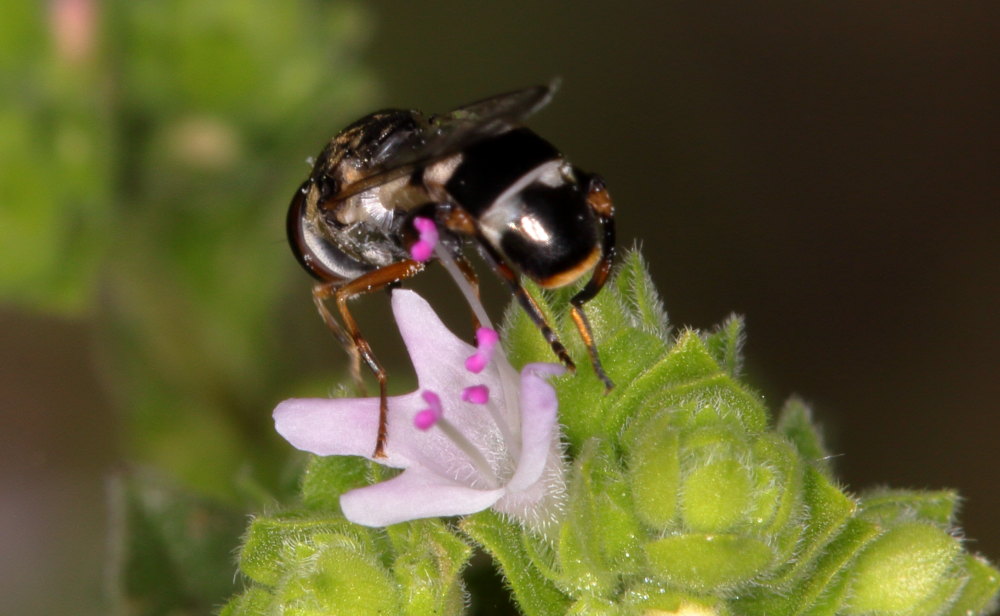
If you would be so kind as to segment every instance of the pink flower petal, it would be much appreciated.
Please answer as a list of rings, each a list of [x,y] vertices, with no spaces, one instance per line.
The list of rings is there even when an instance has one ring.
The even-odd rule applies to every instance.
[[[378,398],[358,398],[326,399],[314,398],[310,399],[291,399],[281,402],[273,412],[276,431],[298,449],[321,455],[355,455],[371,459],[376,441],[378,427],[379,405]],[[411,459],[405,447],[399,447],[397,442],[390,441],[386,449],[386,458],[379,459],[380,463],[391,467],[402,468],[411,465]],[[415,401],[406,400],[409,396],[389,398],[390,409],[405,415],[406,411],[399,406],[412,407]]]
[[[550,496],[561,493],[555,393],[544,377],[563,372],[561,365],[531,364],[520,373],[520,394],[501,372],[511,370],[503,357],[487,366],[473,382],[461,359],[471,354],[487,355],[497,343],[495,331],[478,332],[479,350],[458,339],[442,323],[428,303],[411,291],[397,290],[392,293],[392,304],[397,323],[414,365],[421,389],[410,394],[389,398],[387,456],[374,461],[406,470],[394,479],[348,492],[340,498],[347,519],[370,526],[384,526],[416,518],[470,514],[492,506],[532,525],[532,519],[552,520]],[[372,459],[378,426],[379,407],[377,398],[359,399],[301,399],[284,401],[274,411],[276,430],[297,448],[323,455],[356,455]],[[515,466],[513,477],[497,471],[492,461],[506,458]],[[443,410],[442,397],[448,401],[448,425],[430,429]],[[491,405],[485,409],[453,402],[460,390],[464,400]],[[486,491],[475,486],[500,486]]]
[[[472,347],[458,338],[443,324],[429,304],[413,291],[398,289],[391,292],[393,312],[422,389],[444,392],[454,389],[454,383],[468,380],[459,359],[475,351]]]
[[[345,493],[340,499],[341,508],[348,520],[365,526],[380,527],[415,519],[470,514],[491,507],[504,493],[505,489],[479,490],[449,480],[423,467],[414,466],[393,479]]]

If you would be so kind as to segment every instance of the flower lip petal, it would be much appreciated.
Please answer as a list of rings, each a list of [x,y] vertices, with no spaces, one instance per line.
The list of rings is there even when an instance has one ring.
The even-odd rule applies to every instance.
[[[380,527],[415,519],[470,514],[483,510],[491,506],[505,493],[505,489],[480,490],[448,480],[422,466],[414,466],[393,479],[347,492],[340,499],[341,509],[348,520],[365,526]]]
[[[323,456],[336,455],[353,455],[372,459],[377,436],[379,408],[378,398],[342,398],[338,399],[307,398],[285,400],[276,407],[273,413],[276,431],[297,449]],[[395,468],[406,468],[412,464],[412,457],[407,447],[401,447],[397,440],[387,444],[384,458],[379,458],[378,463]],[[389,398],[389,406],[400,416],[410,416],[419,402],[413,394]]]
[[[378,424],[378,399],[325,399],[316,398],[312,399],[292,399],[281,402],[273,411],[276,431],[296,448],[320,455],[370,455],[372,451],[367,451],[375,441]],[[330,421],[331,416],[337,416],[338,422]]]

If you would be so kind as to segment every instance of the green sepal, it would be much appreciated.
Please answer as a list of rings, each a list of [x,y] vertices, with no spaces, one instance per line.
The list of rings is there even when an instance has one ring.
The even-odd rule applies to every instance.
[[[741,315],[731,314],[726,320],[705,337],[706,348],[722,369],[730,376],[734,378],[739,378],[743,368],[743,348],[745,341],[745,320]]]
[[[833,473],[830,467],[830,455],[824,444],[819,428],[813,420],[811,408],[801,399],[794,396],[787,400],[779,413],[775,428],[778,433],[782,434],[794,444],[803,459],[829,476]]]
[[[771,565],[775,553],[765,541],[733,534],[690,534],[668,536],[652,541],[645,546],[645,553],[651,567],[647,574],[675,586],[705,592],[718,593],[748,585]]]
[[[422,616],[426,614],[456,615],[461,614],[464,608],[464,589],[460,573],[472,555],[472,548],[454,533],[439,519],[428,519],[393,525],[387,528],[386,533],[396,555],[392,564],[392,571],[400,586],[405,613],[414,616]]]
[[[665,315],[657,313],[660,302],[645,271],[641,256],[629,257],[602,292],[584,306],[605,372],[615,383],[629,384],[663,357],[667,348]],[[576,364],[576,372],[554,381],[560,400],[560,415],[572,450],[579,447],[587,438],[616,433],[624,418],[605,411],[622,392],[618,387],[608,392],[594,372],[589,355],[569,314],[569,301],[585,282],[553,291],[543,291],[529,281],[524,281],[525,287],[532,296]],[[516,368],[531,362],[554,362],[558,360],[533,323],[517,303],[512,303],[505,314],[503,330],[508,359]]]
[[[834,540],[825,545],[815,560],[805,561],[799,569],[802,573],[793,586],[773,591],[766,586],[748,592],[734,599],[733,604],[736,613],[746,616],[833,616],[839,613],[849,578],[844,575],[844,569],[871,540],[880,533],[878,526],[854,518],[844,526]]]
[[[378,552],[371,549],[367,542],[358,542],[348,534],[317,532],[308,541],[296,545],[273,592],[274,602],[272,610],[310,616],[322,616],[333,614],[352,616],[373,614],[404,615],[402,594],[392,573],[383,563]]]
[[[565,519],[559,530],[558,563],[561,574],[560,585],[566,593],[576,598],[586,595],[609,598],[617,594],[621,576],[638,573],[642,564],[636,556],[639,552],[638,538],[643,534],[634,515],[627,483],[621,472],[610,460],[611,454],[595,438],[587,442],[574,464],[569,490],[568,506]]]
[[[822,473],[813,467],[805,467],[802,479],[802,499],[805,511],[797,524],[802,530],[802,535],[798,543],[794,559],[790,558],[768,581],[773,588],[780,588],[799,583],[801,579],[807,576],[822,554],[825,547],[833,540],[854,514],[857,508],[856,502],[845,494]]]
[[[639,250],[634,248],[624,253],[616,269],[613,284],[618,291],[632,319],[633,326],[664,341],[668,340],[670,335],[669,321],[661,299],[650,276],[647,265]]]
[[[641,429],[630,431],[632,437],[626,448],[628,453],[629,479],[636,514],[643,523],[655,531],[664,531],[678,524],[678,496],[680,489],[680,440],[679,431],[671,427],[672,413],[665,411],[648,419]]]
[[[993,613],[997,606],[998,596],[1000,589],[1000,572],[983,558],[975,555],[965,554],[961,560],[967,580],[958,597],[946,612],[947,616],[967,616],[971,615]]]
[[[541,362],[550,362],[554,363],[559,361],[535,324],[517,301],[511,301],[507,306],[503,316],[501,328],[502,333],[501,340],[509,362],[518,370],[528,363]],[[550,295],[529,281],[521,280],[527,291],[531,294],[549,325],[555,328],[560,339],[564,337],[558,330],[558,323],[555,312],[550,303]]]
[[[566,616],[625,616],[631,613],[626,611],[625,607],[621,606],[615,601],[594,596],[585,596],[575,600],[565,612]]]
[[[490,554],[502,572],[522,613],[526,616],[554,616],[564,614],[570,603],[569,598],[559,590],[550,579],[539,573],[525,547],[521,529],[517,524],[503,520],[500,515],[489,509],[463,519],[459,524],[461,530],[470,538]]]
[[[373,530],[351,523],[340,517],[311,517],[296,512],[258,518],[252,522],[240,555],[240,570],[258,585],[229,604],[234,614],[269,614],[278,611],[317,616],[330,613],[345,614],[403,614],[403,595],[400,585],[386,565],[386,548]]]
[[[755,482],[753,508],[745,514],[751,524],[752,534],[768,539],[777,551],[779,561],[791,558],[804,533],[804,465],[792,446],[782,437],[769,433],[763,433],[752,443],[753,463],[752,471]]]
[[[666,344],[658,338],[631,328],[612,338],[599,347],[605,371],[616,384],[623,384],[608,392],[595,375],[587,357],[583,355],[584,364],[577,367],[577,375],[559,378],[554,382],[560,401],[560,416],[571,451],[576,451],[587,439],[617,434],[628,417],[619,408],[619,400],[626,396],[641,375],[660,360],[666,352]]]
[[[365,459],[355,456],[310,456],[301,479],[301,497],[303,506],[309,509],[340,512],[339,498],[344,492],[369,484],[370,464]]]
[[[959,501],[958,494],[950,490],[928,491],[883,489],[867,492],[862,495],[859,514],[869,520],[886,525],[906,521],[920,520],[932,522],[946,529],[952,524]]]
[[[668,354],[637,378],[622,392],[607,402],[603,410],[606,428],[610,434],[617,434],[615,428],[630,423],[625,436],[648,416],[666,409],[682,411],[674,419],[679,427],[690,424],[731,423],[751,433],[761,432],[767,426],[767,414],[760,397],[726,375],[707,351],[701,338],[696,332],[689,330],[682,334]]]
[[[686,439],[684,443],[685,461],[681,484],[681,519],[687,531],[697,533],[722,533],[739,531],[751,507],[753,482],[750,471],[739,459],[747,459],[748,449],[740,439],[721,430],[701,430],[695,438]],[[697,442],[710,431],[710,438],[719,438],[714,442]]]
[[[272,613],[273,596],[269,589],[261,586],[252,586],[233,598],[219,611],[219,616],[265,616]]]

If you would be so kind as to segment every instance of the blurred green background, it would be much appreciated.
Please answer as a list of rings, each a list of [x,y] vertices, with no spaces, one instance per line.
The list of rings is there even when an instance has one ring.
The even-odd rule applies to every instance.
[[[110,532],[138,510],[155,511],[174,487],[228,514],[238,532],[245,511],[268,506],[295,481],[287,446],[270,432],[270,410],[281,397],[324,392],[345,374],[346,361],[312,310],[308,281],[285,247],[283,221],[288,199],[325,141],[346,123],[380,106],[442,111],[489,94],[563,77],[561,92],[531,123],[579,165],[604,175],[617,205],[620,245],[641,242],[673,323],[707,328],[735,310],[748,318],[747,376],[774,408],[793,392],[813,403],[847,485],[958,489],[966,500],[961,520],[974,551],[1000,558],[997,433],[1000,426],[1000,282],[998,148],[1000,69],[996,3],[620,2],[522,3],[265,2],[258,0],[140,2],[60,0],[8,6],[0,30],[0,337],[3,426],[0,432],[0,614],[104,614],[120,588],[106,572],[108,556],[134,553]],[[407,374],[397,340],[377,333],[389,315],[383,297],[363,300],[366,328],[384,362]],[[140,467],[156,469],[155,491],[131,490],[122,473]],[[498,314],[505,297],[495,285],[487,291]],[[451,293],[428,275],[428,294]],[[198,533],[198,524],[176,529],[177,537]],[[152,581],[177,571],[152,571]]]

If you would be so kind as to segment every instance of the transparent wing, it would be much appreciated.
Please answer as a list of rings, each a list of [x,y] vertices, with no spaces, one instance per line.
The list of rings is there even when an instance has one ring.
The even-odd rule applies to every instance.
[[[554,81],[549,84],[530,87],[498,95],[465,105],[447,113],[431,115],[415,133],[403,133],[396,136],[393,141],[386,143],[374,160],[381,169],[345,188],[334,199],[342,199],[409,174],[417,167],[457,152],[470,144],[505,132],[519,125],[529,116],[546,105],[550,101],[558,86],[558,82]]]
[[[429,120],[430,137],[427,144],[427,149],[434,157],[458,151],[467,144],[502,133],[518,125],[529,116],[546,105],[550,101],[558,85],[556,81],[548,85],[531,87],[495,96],[466,105],[448,113],[432,116]]]

